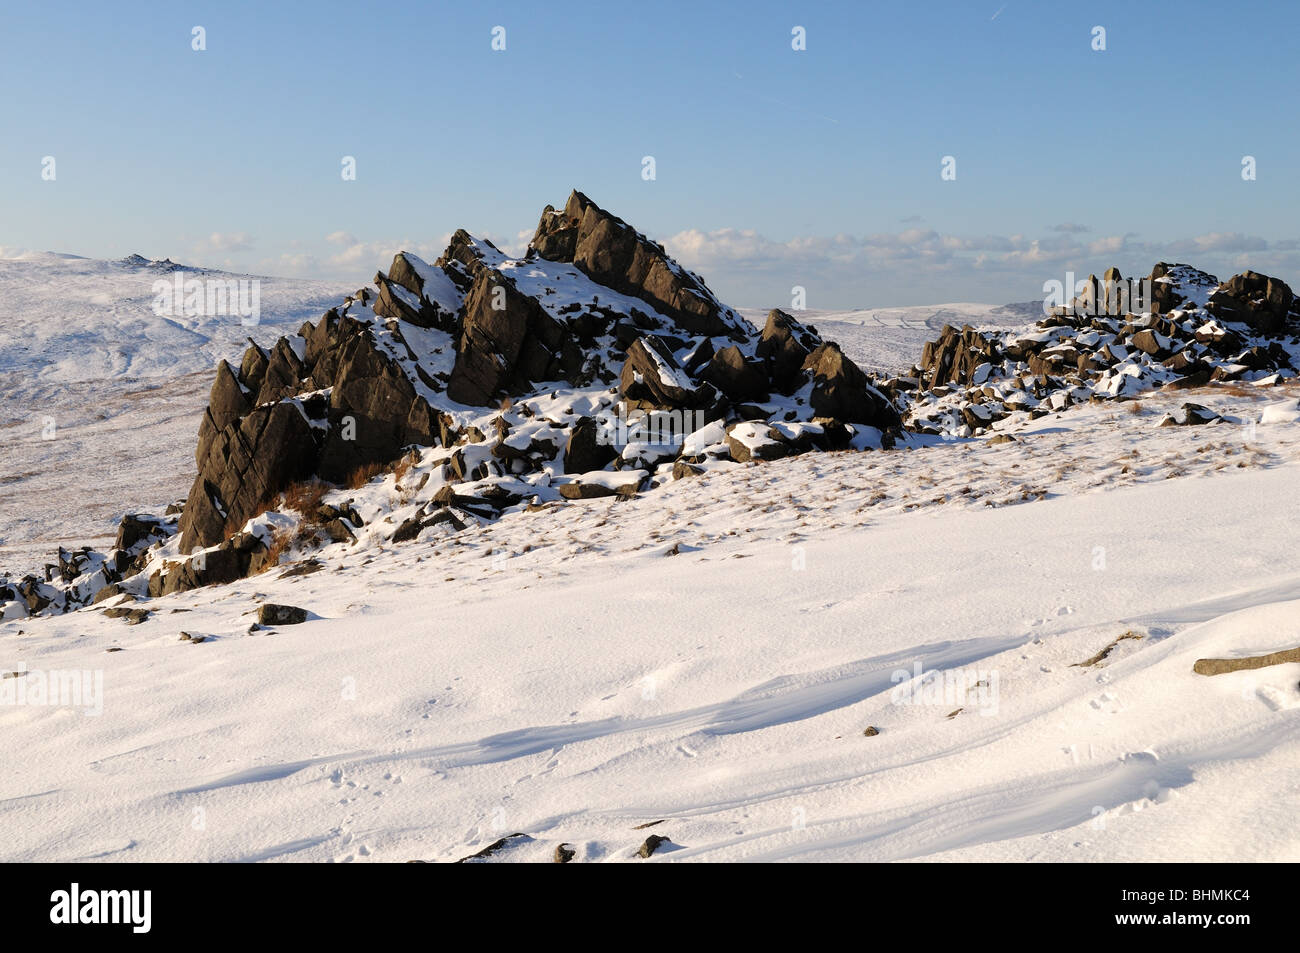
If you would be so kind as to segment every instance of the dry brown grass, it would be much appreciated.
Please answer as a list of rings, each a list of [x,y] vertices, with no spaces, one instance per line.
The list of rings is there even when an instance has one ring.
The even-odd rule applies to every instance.
[[[392,471],[395,478],[395,482],[399,483],[403,480],[414,464],[418,462],[420,455],[418,451],[412,450],[400,458],[393,466]]]
[[[284,507],[295,511],[309,518],[314,518],[317,511],[325,494],[331,489],[329,485],[318,479],[314,478],[309,480],[295,483],[286,488],[281,495]]]
[[[1144,412],[1144,406],[1140,400],[1132,400],[1127,402],[1126,411],[1130,414],[1135,416],[1140,415]]]
[[[1218,381],[1198,387],[1184,389],[1181,393],[1189,395],[1224,395],[1257,399],[1271,395],[1280,390],[1284,391],[1286,387],[1258,387],[1248,384],[1233,382]]]
[[[378,475],[387,471],[389,466],[376,462],[359,466],[352,471],[347,480],[347,488],[355,490],[363,487]]]
[[[302,515],[304,524],[310,523],[314,529],[316,512],[325,494],[331,489],[330,485],[315,478],[292,484],[284,490],[261,502],[253,513],[241,522],[229,517],[223,529],[223,539],[229,539],[239,533],[250,519],[254,519],[270,511],[287,509],[295,511]]]
[[[278,566],[283,555],[290,547],[294,540],[294,534],[287,531],[279,531],[274,534],[268,549],[259,573],[264,573]]]

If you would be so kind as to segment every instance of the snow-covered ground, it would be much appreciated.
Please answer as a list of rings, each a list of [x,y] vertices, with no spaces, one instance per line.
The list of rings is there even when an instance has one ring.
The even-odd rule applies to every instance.
[[[649,860],[1300,860],[1300,664],[1206,678],[1191,672],[1196,658],[1264,653],[1300,645],[1300,569],[1291,558],[1300,511],[1300,389],[1236,386],[1089,406],[1003,425],[1015,442],[939,441],[913,450],[810,454],[762,464],[727,464],[634,498],[567,502],[406,544],[335,544],[318,552],[321,571],[288,577],[279,571],[149,602],[153,615],[136,626],[91,610],[0,624],[0,693],[33,690],[55,672],[86,678],[80,705],[1,704],[0,860],[457,860],[518,832],[492,859],[546,862],[566,842],[578,861],[629,861],[650,833],[671,839]],[[60,428],[63,480],[42,474],[52,447],[5,434],[4,472],[29,473],[4,485],[0,558],[110,533],[103,514],[153,508],[183,492],[192,474],[192,443],[214,356],[236,356],[243,337],[208,336],[213,352],[146,380],[53,378],[45,383],[70,407],[81,384],[114,409],[102,426]],[[1009,324],[1032,321],[976,305],[906,312],[801,314],[867,367],[906,367],[942,323]],[[306,607],[307,623],[249,632],[262,601]],[[1188,399],[1216,410],[1225,420],[1198,428],[1155,426]],[[285,288],[302,296],[292,327],[333,303]],[[391,474],[364,492],[401,497]],[[6,285],[0,324],[18,326]]]

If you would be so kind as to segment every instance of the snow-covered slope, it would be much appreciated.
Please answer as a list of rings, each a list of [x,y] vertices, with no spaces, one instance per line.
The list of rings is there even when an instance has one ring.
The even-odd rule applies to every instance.
[[[320,572],[284,578],[275,573],[158,600],[139,626],[86,611],[0,626],[5,670],[102,672],[102,714],[31,705],[0,709],[6,750],[36,752],[0,777],[3,859],[456,860],[517,832],[495,859],[549,861],[558,843],[572,844],[577,861],[629,861],[650,832],[669,837],[655,861],[821,859],[1300,860],[1294,824],[1300,732],[1300,664],[1208,678],[1191,673],[1197,657],[1263,653],[1300,643],[1300,572],[1277,556],[1294,547],[1300,446],[1294,392],[1206,398],[1229,422],[1198,428],[1154,428],[1163,396],[1136,413],[1099,405],[1022,425],[1015,444],[951,442],[904,453],[818,454],[712,472],[628,501],[599,500],[513,515],[455,536],[383,549],[327,547]],[[308,608],[309,622],[249,632],[254,607],[263,600]],[[1127,632],[1104,661],[1078,667]]]
[[[36,401],[55,395],[57,386],[72,382],[175,377],[193,371],[211,371],[217,360],[242,351],[248,336],[270,339],[317,317],[352,288],[329,282],[231,274],[130,257],[114,262],[57,254],[41,254],[0,260],[0,374],[4,375],[3,399]],[[183,280],[258,280],[261,319],[253,326],[230,314],[185,315],[182,301],[171,315],[155,313],[155,281],[174,281],[178,274]],[[8,405],[0,424],[21,418],[23,407]]]
[[[1288,562],[1300,507],[1300,387],[1236,383],[997,421],[990,430],[1013,441],[930,438],[905,451],[816,453],[759,464],[725,462],[637,497],[545,502],[451,534],[432,527],[405,544],[389,541],[412,496],[395,472],[325,498],[366,510],[364,532],[256,577],[149,600],[143,622],[101,613],[123,597],[65,615],[0,622],[0,747],[12,756],[0,776],[0,860],[457,860],[507,838],[489,860],[549,862],[563,843],[579,862],[632,860],[650,833],[669,838],[650,860],[1300,860],[1292,818],[1300,805],[1300,664],[1206,678],[1191,672],[1196,658],[1261,654],[1300,645],[1300,571]],[[122,514],[180,496],[193,474],[193,442],[216,358],[236,359],[248,331],[265,344],[331,305],[341,289],[263,278],[264,329],[158,322],[150,307],[154,265],[50,259],[2,263],[3,400],[0,566],[47,558],[58,543],[92,543]],[[800,314],[869,368],[906,368],[942,324],[1027,325],[1037,314],[955,304],[933,309]],[[302,606],[305,624],[254,627],[258,605]],[[1205,426],[1158,427],[1189,398],[1215,413]],[[38,691],[73,682],[84,692],[73,704],[47,704]],[[42,407],[55,407],[59,438],[41,440]],[[433,448],[410,464],[409,475],[432,472]],[[84,348],[85,368],[62,358],[66,347]],[[81,328],[59,312],[76,299]]]

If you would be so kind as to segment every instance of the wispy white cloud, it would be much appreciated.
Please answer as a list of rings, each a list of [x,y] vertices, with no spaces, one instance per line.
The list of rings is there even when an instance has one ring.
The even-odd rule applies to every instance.
[[[245,232],[227,233],[213,232],[198,244],[198,250],[206,252],[212,252],[229,253],[250,250],[253,246],[253,239]]]
[[[897,230],[867,234],[800,235],[776,240],[754,229],[686,229],[663,240],[668,253],[703,276],[722,299],[738,306],[771,307],[789,299],[792,285],[807,287],[811,307],[855,307],[971,301],[1002,303],[1039,297],[1044,281],[1062,279],[1068,270],[1081,277],[1116,265],[1125,275],[1142,276],[1159,260],[1187,262],[1224,278],[1249,268],[1278,276],[1300,286],[1300,239],[1267,240],[1263,237],[1232,232],[1214,232],[1166,241],[1151,241],[1135,233],[1094,234],[1089,226],[1069,222],[1045,226],[1040,234],[956,234],[906,220]],[[386,270],[393,256],[403,249],[431,262],[444,252],[451,233],[418,239],[365,237],[341,230],[282,245],[278,256],[237,256],[237,264],[264,274],[366,281],[378,270]],[[527,228],[510,235],[482,234],[509,255],[522,255],[533,232]]]
[[[1145,241],[1135,233],[1103,235],[1084,241],[1088,226],[1066,223],[1048,227],[1044,235],[956,235],[920,227],[867,235],[799,236],[779,241],[747,229],[685,230],[665,240],[666,249],[685,265],[701,273],[724,298],[734,300],[737,287],[745,294],[780,295],[793,284],[819,289],[821,307],[858,307],[876,303],[932,303],[953,300],[1028,300],[1048,279],[1059,279],[1068,269],[1082,275],[1116,265],[1126,274],[1145,275],[1156,261],[1183,261],[1225,277],[1249,267],[1300,283],[1300,240],[1269,241],[1261,237],[1234,233],[1213,233],[1167,241]],[[741,300],[741,304],[762,305],[762,301]]]

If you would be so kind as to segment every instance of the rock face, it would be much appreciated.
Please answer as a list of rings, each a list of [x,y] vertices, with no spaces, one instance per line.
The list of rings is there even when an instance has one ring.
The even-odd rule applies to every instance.
[[[567,473],[583,473],[602,469],[618,455],[610,442],[602,439],[597,423],[592,417],[583,417],[574,425],[564,450],[564,468]]]
[[[872,386],[864,373],[844,355],[838,346],[832,342],[820,345],[806,359],[802,368],[813,376],[810,401],[816,416],[854,423],[862,423],[882,429],[897,427],[902,422],[897,411],[889,400]]]
[[[466,298],[462,337],[448,389],[449,398],[464,404],[485,405],[498,395],[523,392],[532,382],[563,379],[574,384],[582,369],[581,353],[573,348],[565,349],[565,327],[545,313],[537,301],[520,292],[509,278],[492,269],[482,268],[478,272]]]
[[[561,212],[547,205],[530,246],[540,257],[559,262],[571,262],[595,282],[622,293],[639,298],[689,332],[708,336],[744,334],[744,321],[720,303],[699,277],[668,258],[662,246],[644,236],[622,220],[606,212],[580,192],[573,191]]]
[[[772,383],[763,362],[758,360],[747,360],[739,347],[733,345],[715,352],[702,374],[705,380],[733,402],[743,403],[767,401]]]
[[[775,308],[769,314],[755,352],[757,357],[765,362],[769,377],[778,388],[787,392],[796,386],[805,361],[812,350],[822,342],[815,331],[805,327],[790,315]]]
[[[228,537],[227,526],[239,529],[248,519],[265,509],[274,493],[314,472],[320,446],[318,436],[327,420],[325,399],[319,396],[310,403],[283,401],[263,405],[224,427],[208,442],[206,454],[198,460],[199,474],[188,498],[180,523],[183,551],[214,545]]]
[[[673,408],[691,408],[711,405],[716,398],[716,392],[708,385],[698,386],[680,365],[667,345],[655,335],[647,335],[637,339],[628,350],[628,355],[620,377],[620,390],[629,400],[648,407]]]
[[[1209,298],[1208,311],[1222,321],[1243,323],[1258,333],[1269,335],[1282,333],[1290,323],[1300,323],[1300,315],[1295,296],[1288,285],[1281,280],[1250,271],[1232,277],[1219,287]]]

